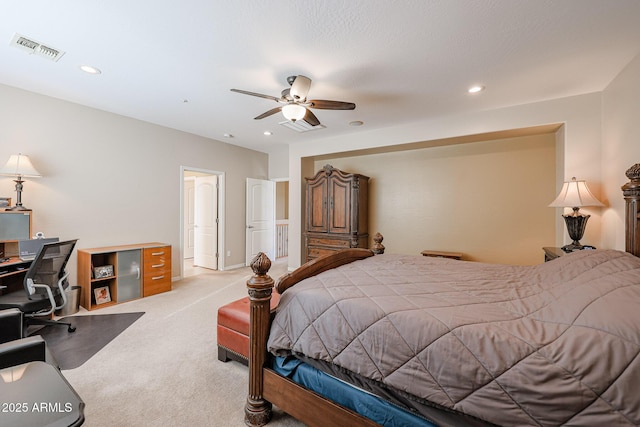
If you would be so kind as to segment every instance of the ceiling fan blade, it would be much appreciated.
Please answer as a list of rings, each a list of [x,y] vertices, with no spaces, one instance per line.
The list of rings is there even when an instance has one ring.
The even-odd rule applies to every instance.
[[[293,82],[290,89],[290,94],[295,101],[304,101],[309,91],[311,83],[311,79],[305,76],[298,75]]]
[[[320,122],[316,116],[308,109],[306,109],[306,112],[304,118],[303,116],[303,120],[312,126],[316,126],[320,125]]]
[[[323,100],[311,100],[309,107],[312,108],[322,109],[339,110],[354,110],[357,106],[353,103],[339,101]]]
[[[253,96],[259,97],[276,101],[276,102],[280,102],[280,98],[278,98],[273,96],[261,94],[253,92],[236,89],[229,89],[233,92],[235,92],[248,95]]]
[[[262,119],[266,117],[270,116],[281,111],[282,107],[280,106],[275,108],[274,108],[254,118],[256,120]]]

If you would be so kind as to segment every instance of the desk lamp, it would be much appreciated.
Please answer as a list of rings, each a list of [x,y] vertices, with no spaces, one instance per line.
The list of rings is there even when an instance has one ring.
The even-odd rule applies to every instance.
[[[5,209],[7,210],[26,211],[31,209],[23,207],[21,199],[21,194],[23,187],[23,177],[41,177],[41,176],[31,163],[28,156],[27,156],[20,153],[16,155],[11,155],[7,163],[0,170],[0,175],[9,176],[15,176],[17,198],[15,206]]]
[[[583,206],[605,206],[596,198],[595,198],[588,188],[585,181],[577,181],[574,176],[570,181],[565,181],[561,190],[556,199],[548,206],[551,207],[571,207],[574,212],[563,215],[566,225],[568,233],[573,242],[562,247],[562,251],[569,252],[585,248],[578,241],[583,237],[587,222],[590,215],[585,215],[579,212],[579,208]]]

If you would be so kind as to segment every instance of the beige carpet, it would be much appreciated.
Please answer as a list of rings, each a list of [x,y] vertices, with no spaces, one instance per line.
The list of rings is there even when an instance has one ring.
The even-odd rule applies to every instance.
[[[85,413],[86,419],[85,426],[222,426],[226,427],[243,426],[243,410],[247,392],[248,371],[246,367],[235,362],[223,363],[217,360],[216,339],[216,317],[218,307],[247,295],[245,284],[251,273],[249,267],[237,270],[202,274],[173,283],[173,291],[94,311],[90,314],[107,314],[145,311],[144,315],[79,368],[63,371],[64,375],[86,403]],[[277,409],[269,426],[301,426],[302,424]],[[270,273],[274,279],[286,272],[286,260],[274,263]],[[82,309],[77,315],[89,314]]]

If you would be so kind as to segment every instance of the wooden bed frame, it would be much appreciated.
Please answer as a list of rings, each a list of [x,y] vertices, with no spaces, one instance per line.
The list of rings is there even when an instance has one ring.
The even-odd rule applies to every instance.
[[[262,426],[270,422],[272,404],[311,427],[323,427],[328,425],[377,426],[378,424],[311,391],[278,374],[264,366],[267,356],[266,345],[271,323],[270,302],[274,281],[267,274],[272,262],[262,252],[250,264],[255,275],[248,280],[247,285],[250,301],[250,325],[249,388],[245,411],[245,423],[250,426]],[[383,239],[379,232],[374,238],[374,245],[371,250],[363,249],[347,249],[309,262],[294,271],[279,278],[276,288],[280,293],[306,278],[311,277],[329,269],[384,252]],[[640,162],[627,170],[625,175],[631,180],[622,186],[625,203],[625,225],[626,235],[625,250],[634,255],[640,257]]]

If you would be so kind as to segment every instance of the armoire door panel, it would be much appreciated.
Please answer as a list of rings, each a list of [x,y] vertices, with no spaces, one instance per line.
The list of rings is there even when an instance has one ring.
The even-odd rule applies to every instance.
[[[307,226],[309,230],[321,232],[326,232],[328,229],[327,220],[328,186],[326,181],[321,181],[310,185],[308,189],[309,193],[308,195],[307,218],[308,221]]]
[[[329,223],[329,232],[334,233],[349,233],[350,231],[350,183],[334,178],[330,182],[330,195],[331,205],[329,211],[330,218]]]

